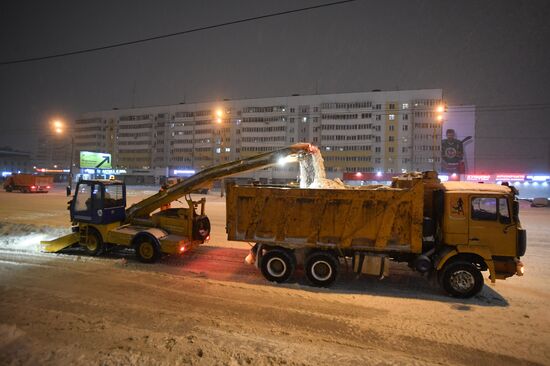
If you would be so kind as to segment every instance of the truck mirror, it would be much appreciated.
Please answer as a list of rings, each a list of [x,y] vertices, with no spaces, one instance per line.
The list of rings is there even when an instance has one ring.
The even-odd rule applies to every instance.
[[[519,216],[519,202],[516,200],[514,200],[513,203],[513,216],[516,220]]]
[[[66,195],[67,197],[71,195],[71,188],[72,187],[68,186],[66,188]]]

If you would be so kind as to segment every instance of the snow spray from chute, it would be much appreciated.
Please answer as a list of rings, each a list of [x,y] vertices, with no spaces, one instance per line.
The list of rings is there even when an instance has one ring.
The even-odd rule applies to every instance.
[[[317,149],[311,153],[306,155],[300,159],[300,188],[332,188],[343,189],[347,187],[340,181],[327,179],[324,164],[324,160],[320,151]]]

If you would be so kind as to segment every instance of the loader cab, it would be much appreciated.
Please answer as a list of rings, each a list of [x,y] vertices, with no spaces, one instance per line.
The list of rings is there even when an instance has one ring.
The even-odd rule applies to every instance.
[[[125,220],[126,194],[125,184],[123,182],[114,180],[82,180],[77,184],[74,196],[69,207],[70,211],[71,221],[98,224],[106,224]]]

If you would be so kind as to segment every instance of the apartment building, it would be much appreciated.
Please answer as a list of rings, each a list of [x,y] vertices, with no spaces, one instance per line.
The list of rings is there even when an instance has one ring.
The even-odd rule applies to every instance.
[[[311,142],[322,150],[328,177],[342,177],[345,172],[374,172],[397,173],[414,170],[440,169],[441,121],[437,119],[436,107],[442,104],[442,89],[423,89],[419,90],[381,91],[316,95],[296,95],[281,97],[218,101],[102,111],[85,113],[74,124],[75,154],[82,150],[112,153],[113,165],[121,169],[140,169],[172,176],[174,170],[201,170],[210,166],[280,148],[300,141]],[[275,180],[295,177],[297,173],[296,167],[278,167],[254,175]]]
[[[12,173],[29,173],[33,171],[31,163],[31,156],[30,152],[17,151],[7,147],[0,147],[0,170],[1,174],[0,178],[4,178]]]
[[[32,159],[34,166],[47,169],[68,169],[70,164],[71,156],[70,158],[71,150],[71,140],[68,136],[46,135],[44,136],[40,136],[35,147]]]

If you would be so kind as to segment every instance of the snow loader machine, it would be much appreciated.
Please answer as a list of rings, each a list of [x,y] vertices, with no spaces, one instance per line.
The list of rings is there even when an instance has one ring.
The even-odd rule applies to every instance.
[[[244,172],[268,167],[288,158],[296,158],[313,153],[316,148],[307,143],[299,143],[288,147],[248,158],[210,167],[160,192],[126,208],[126,187],[123,182],[114,180],[82,180],[78,182],[73,199],[68,202],[73,233],[54,240],[41,242],[43,252],[57,252],[72,246],[81,246],[89,255],[100,255],[107,247],[118,246],[134,248],[138,260],[147,263],[153,263],[164,254],[182,254],[191,250],[209,239],[210,231],[210,222],[205,213],[206,198],[195,201],[190,197],[191,193],[211,186],[214,180]],[[170,208],[158,211],[163,206],[177,200],[184,196],[188,207],[184,208]]]

